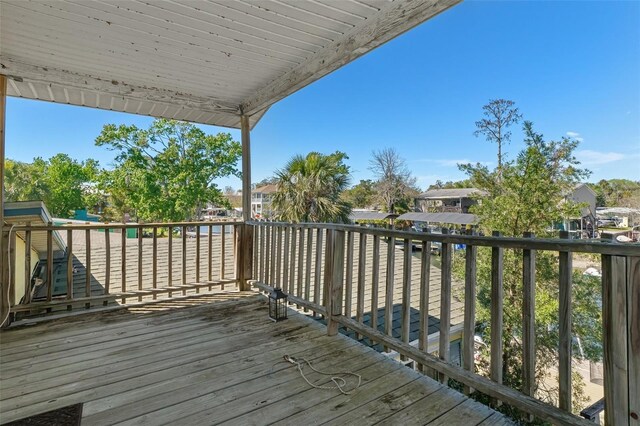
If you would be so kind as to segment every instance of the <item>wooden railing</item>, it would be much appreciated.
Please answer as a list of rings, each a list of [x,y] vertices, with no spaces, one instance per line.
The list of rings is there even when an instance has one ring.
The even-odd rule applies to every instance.
[[[607,425],[637,425],[640,410],[640,248],[636,245],[625,245],[608,242],[586,242],[564,239],[506,238],[495,235],[490,237],[465,235],[418,233],[329,224],[293,224],[252,221],[254,242],[253,276],[255,286],[264,291],[279,287],[288,293],[290,302],[326,319],[329,335],[336,334],[340,325],[397,353],[444,383],[450,378],[462,383],[467,393],[476,390],[492,398],[495,404],[506,403],[540,419],[557,424],[590,424],[571,413],[572,271],[572,253],[595,253],[601,255],[602,271],[605,378],[604,385]],[[536,254],[539,250],[559,253],[559,340],[558,345],[559,407],[535,399],[535,320]],[[502,339],[503,323],[503,261],[505,249],[521,252],[523,289],[522,332],[523,386],[520,391],[502,385],[503,357]],[[476,260],[478,247],[491,247],[491,336],[489,377],[476,373],[474,354],[474,336],[476,328]],[[463,244],[465,252],[465,277],[458,290],[463,294],[464,304],[453,308],[452,269],[454,246]],[[462,324],[462,366],[455,365],[450,359],[452,317]],[[428,353],[430,313],[439,318],[439,340],[437,356]],[[432,275],[431,247],[440,244],[440,277]],[[417,312],[419,319],[417,342],[410,341],[410,323]],[[399,319],[399,332],[393,322]],[[456,315],[456,310],[462,311],[462,318]],[[379,325],[379,315],[385,318]]]
[[[236,221],[213,222],[135,223],[98,223],[31,226],[27,225],[5,226],[4,231],[11,241],[9,257],[10,269],[10,311],[12,315],[29,312],[36,313],[65,309],[100,307],[115,303],[126,304],[192,295],[237,284],[239,275],[244,277],[244,263],[239,261],[240,245],[237,241],[243,233],[244,223]],[[31,247],[36,238],[46,241],[46,251],[41,253],[39,263],[42,267],[40,276],[32,276],[35,260],[28,249],[20,253],[18,247]],[[56,239],[67,249],[56,252],[54,248],[54,237],[57,233],[61,237]],[[19,274],[24,283],[15,282]],[[16,261],[18,257],[24,261],[21,265]]]

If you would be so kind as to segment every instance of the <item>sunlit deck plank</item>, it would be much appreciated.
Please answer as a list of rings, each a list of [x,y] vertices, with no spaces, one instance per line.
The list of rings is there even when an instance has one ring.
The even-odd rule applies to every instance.
[[[327,336],[323,325],[293,311],[288,321],[274,323],[268,320],[264,300],[254,295],[243,298],[237,293],[236,300],[185,308],[158,312],[151,308],[88,316],[85,321],[78,317],[5,331],[0,334],[3,356],[0,360],[3,382],[0,391],[0,422],[4,423],[76,403],[83,403],[83,423],[95,425],[126,424],[203,424],[326,423],[337,424],[387,422],[422,423],[440,418],[451,419],[448,423],[469,425],[490,419],[502,420],[490,410],[345,336]],[[335,391],[310,388],[302,379],[295,367],[282,361],[284,353],[311,360],[316,368],[325,371],[352,371],[362,375],[362,386],[350,396]],[[310,375],[312,382],[320,381],[321,377]],[[321,383],[327,385],[330,379],[323,377]]]

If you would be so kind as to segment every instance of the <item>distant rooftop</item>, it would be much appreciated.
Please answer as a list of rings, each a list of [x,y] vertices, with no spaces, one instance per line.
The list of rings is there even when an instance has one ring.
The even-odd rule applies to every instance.
[[[253,193],[264,193],[269,194],[277,192],[277,186],[274,184],[268,184],[270,185],[266,185],[259,187],[255,188],[252,192]]]
[[[481,195],[485,193],[485,192],[476,188],[454,188],[452,189],[432,189],[425,192],[421,194],[416,198],[421,199],[442,199],[465,198],[470,197],[475,194],[476,195]]]

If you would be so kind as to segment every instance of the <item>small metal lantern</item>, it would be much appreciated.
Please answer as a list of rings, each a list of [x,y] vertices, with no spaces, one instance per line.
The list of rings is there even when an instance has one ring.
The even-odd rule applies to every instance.
[[[287,319],[287,296],[280,288],[276,288],[269,294],[269,317],[274,321],[279,321]]]

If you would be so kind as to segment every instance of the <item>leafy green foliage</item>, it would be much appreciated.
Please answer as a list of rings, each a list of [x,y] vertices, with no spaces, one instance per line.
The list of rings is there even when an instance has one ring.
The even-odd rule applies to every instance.
[[[597,183],[590,185],[597,194],[597,206],[601,207],[605,206],[610,207],[621,207],[640,208],[640,181],[633,181],[626,179],[610,179],[606,180],[601,180]]]
[[[329,222],[348,223],[351,206],[339,197],[349,184],[349,167],[343,162],[348,158],[345,153],[337,151],[333,154],[327,155],[316,152],[311,152],[305,156],[299,155],[294,156],[283,169],[276,171],[277,183],[277,190],[272,199],[272,207],[278,220],[293,222]]]
[[[512,100],[496,99],[483,106],[483,118],[475,123],[476,127],[475,136],[484,136],[486,140],[498,144],[498,149],[497,158],[498,162],[497,173],[498,182],[501,178],[501,170],[503,166],[503,157],[502,146],[510,141],[511,133],[508,129],[511,126],[518,123],[522,117]]]
[[[99,165],[97,161],[90,159],[80,162],[71,158],[65,154],[58,154],[47,160],[38,157],[30,164],[6,159],[6,193],[7,201],[19,201],[42,200],[52,215],[56,217],[70,217],[72,210],[92,207],[100,201],[100,195],[90,183],[94,181],[97,174]]]
[[[228,202],[214,181],[218,178],[231,175],[240,176],[237,164],[241,154],[241,145],[227,133],[208,135],[198,127],[189,123],[156,118],[147,130],[133,126],[106,124],[96,140],[96,144],[117,151],[116,166],[113,170],[103,172],[100,177],[100,186],[111,195],[112,215],[117,218],[125,212],[135,213],[138,218],[145,220],[179,221],[195,218],[201,208],[210,203],[227,206]]]
[[[438,180],[433,184],[428,187],[428,190],[435,189],[450,189],[465,188],[469,188],[473,187],[473,182],[469,179],[465,179],[458,181],[449,181],[443,182],[440,180]]]
[[[370,208],[374,203],[376,194],[375,189],[375,183],[371,180],[361,180],[358,184],[349,189],[345,190],[342,195],[343,199],[355,208]]]
[[[476,187],[487,192],[479,198],[479,204],[472,207],[472,212],[479,216],[481,229],[486,233],[499,230],[504,236],[521,236],[525,232],[532,232],[539,236],[551,236],[551,223],[576,211],[580,207],[564,201],[563,195],[588,174],[586,170],[580,169],[573,153],[577,146],[577,141],[564,138],[560,141],[545,141],[542,135],[534,131],[532,123],[524,122],[525,146],[514,162],[504,162],[502,166],[502,179],[499,183],[497,177],[498,170],[490,170],[481,164],[460,166]],[[537,397],[552,403],[557,399],[557,386],[548,384],[557,382],[547,375],[556,368],[558,340],[558,273],[559,267],[557,253],[537,252],[536,264],[535,322]],[[503,375],[505,385],[519,390],[522,386],[522,319],[523,299],[522,276],[522,250],[504,250],[504,292]],[[574,357],[584,357],[598,362],[601,356],[601,313],[598,302],[599,280],[574,274],[572,327],[574,335],[581,340],[584,353],[574,350]],[[491,248],[479,248],[477,262],[477,319],[482,325],[482,338],[490,344],[491,270]],[[574,411],[578,411],[584,399],[580,392],[582,381],[578,375],[574,380]],[[462,277],[464,273],[464,260],[456,263],[456,274]]]

